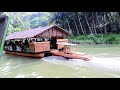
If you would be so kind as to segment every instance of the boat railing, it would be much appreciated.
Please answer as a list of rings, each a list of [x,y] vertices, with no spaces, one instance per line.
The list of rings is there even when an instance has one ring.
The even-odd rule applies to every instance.
[[[21,46],[22,44],[22,47],[17,45],[18,44],[13,44],[17,46],[15,47],[19,47],[21,49],[14,49],[16,50],[10,48],[12,48],[12,45],[8,45],[6,50],[6,45],[4,49],[6,51],[15,52],[28,53],[33,53],[34,54],[39,53],[48,52],[52,49],[50,48],[51,44],[50,41],[43,41],[41,42],[29,42],[29,47],[25,46],[22,42]],[[68,39],[57,39],[57,43],[61,42],[68,42]],[[61,49],[65,46],[64,45],[60,45],[59,43],[59,45],[57,44],[57,49]]]

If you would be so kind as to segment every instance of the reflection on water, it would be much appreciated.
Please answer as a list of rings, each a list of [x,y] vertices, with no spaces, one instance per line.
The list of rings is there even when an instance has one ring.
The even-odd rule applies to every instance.
[[[3,78],[12,78],[10,77],[17,78],[47,78],[51,77],[56,78],[87,78],[93,77],[91,78],[98,77],[98,78],[105,77],[116,77],[114,78],[120,77],[120,45],[78,45],[80,46],[72,47],[73,50],[80,52],[88,53],[89,54],[95,56],[95,57],[93,60],[89,61],[80,60],[76,59],[69,59],[69,60],[62,57],[53,56],[47,57],[41,58],[43,59],[38,59],[26,57],[17,56],[6,54],[3,53],[0,63],[0,77]]]

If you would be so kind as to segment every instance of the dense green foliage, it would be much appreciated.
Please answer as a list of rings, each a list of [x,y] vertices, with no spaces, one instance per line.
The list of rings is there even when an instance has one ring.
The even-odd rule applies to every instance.
[[[109,34],[97,35],[81,35],[72,37],[68,37],[69,41],[82,42],[90,42],[98,44],[120,44],[120,35],[115,33],[107,33]]]
[[[82,42],[92,42],[98,44],[104,44],[102,43],[111,44],[116,44],[120,43],[120,34],[119,36],[120,30],[120,13],[118,12],[53,12],[53,18],[52,16],[51,21],[55,23],[60,25],[62,27],[67,30],[72,34],[74,35],[68,39],[71,41]]]
[[[106,34],[111,32],[112,33],[120,33],[119,24],[119,13],[117,12],[53,12],[53,18],[52,16],[51,21],[55,23],[60,25],[62,27],[66,29],[74,35],[84,35],[95,34],[93,35],[102,34]]]
[[[99,43],[119,43],[120,41],[120,35],[119,37],[120,29],[120,13],[118,12],[0,12],[0,15],[8,15],[11,17],[11,21],[9,27],[8,34],[12,34],[11,33],[23,30],[26,30],[34,28],[42,27],[47,26],[51,24],[56,24],[60,26],[73,35],[72,37],[69,37],[69,40],[72,41],[83,41]]]
[[[33,28],[43,27],[51,24],[55,24],[60,25],[60,26],[68,31],[74,35],[74,36],[79,35],[86,35],[93,34],[95,35],[100,34],[113,33],[120,33],[119,25],[119,12],[0,12],[0,14],[5,14],[10,16],[11,18],[10,26],[9,27],[8,34],[10,34],[10,33],[22,30]]]
[[[49,21],[49,17],[50,19],[52,15],[50,14],[52,13],[44,12],[1,12],[2,14],[7,15],[11,17],[11,19],[9,27],[8,34],[12,34],[11,33],[23,30],[26,30],[34,28],[42,27],[46,26],[50,24]]]

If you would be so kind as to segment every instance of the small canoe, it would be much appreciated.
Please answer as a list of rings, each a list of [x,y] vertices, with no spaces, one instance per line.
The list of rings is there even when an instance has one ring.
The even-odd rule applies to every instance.
[[[30,53],[20,52],[10,51],[6,51],[6,54],[9,54],[21,56],[30,57],[43,58],[44,57],[44,53]]]
[[[92,59],[93,57],[83,53],[77,53],[73,52],[69,53],[65,53],[64,51],[56,50],[52,50],[50,51],[53,55],[58,56],[60,56],[71,59],[78,59],[88,61]]]

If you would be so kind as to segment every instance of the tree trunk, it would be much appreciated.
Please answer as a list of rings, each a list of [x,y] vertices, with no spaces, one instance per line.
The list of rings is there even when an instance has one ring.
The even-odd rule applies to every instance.
[[[114,21],[112,17],[111,12],[107,13],[110,15],[111,21]]]
[[[96,16],[98,23],[99,26],[100,24],[100,22],[98,18],[97,12],[96,11]],[[101,33],[102,34],[103,34],[102,31],[101,27],[99,28]]]
[[[91,34],[93,34],[88,21],[86,14],[84,12],[85,19],[86,21]]]
[[[68,25],[69,29],[69,33],[73,35],[72,32],[68,19],[66,19],[66,21]]]
[[[111,18],[111,21],[114,22],[114,20],[110,12],[109,14]],[[117,28],[117,26],[113,24],[112,27],[112,29]],[[120,21],[120,20],[119,19],[119,21]]]
[[[87,32],[84,26],[83,29],[85,33],[86,35],[87,33]]]
[[[118,12],[119,16],[119,30],[120,28],[120,12]]]
[[[76,23],[74,18],[73,18],[75,25],[77,31],[77,35],[79,35],[80,34]]]
[[[95,35],[97,35],[96,26],[95,22],[94,13],[92,11],[93,22],[93,26],[95,33]]]
[[[113,23],[113,20],[110,12],[108,13],[110,17],[109,20],[109,22],[111,27],[111,31],[112,33],[113,25],[111,24],[111,20]]]
[[[107,33],[106,24],[106,12],[104,12],[104,24],[105,22],[104,30],[105,35]]]
[[[94,28],[93,23],[90,28],[91,28],[91,31],[95,31],[94,30]],[[93,32],[93,33],[94,33],[95,32]]]
[[[79,15],[78,14],[78,18],[79,22],[83,35],[85,35],[85,32],[84,32],[82,24],[80,20]]]

